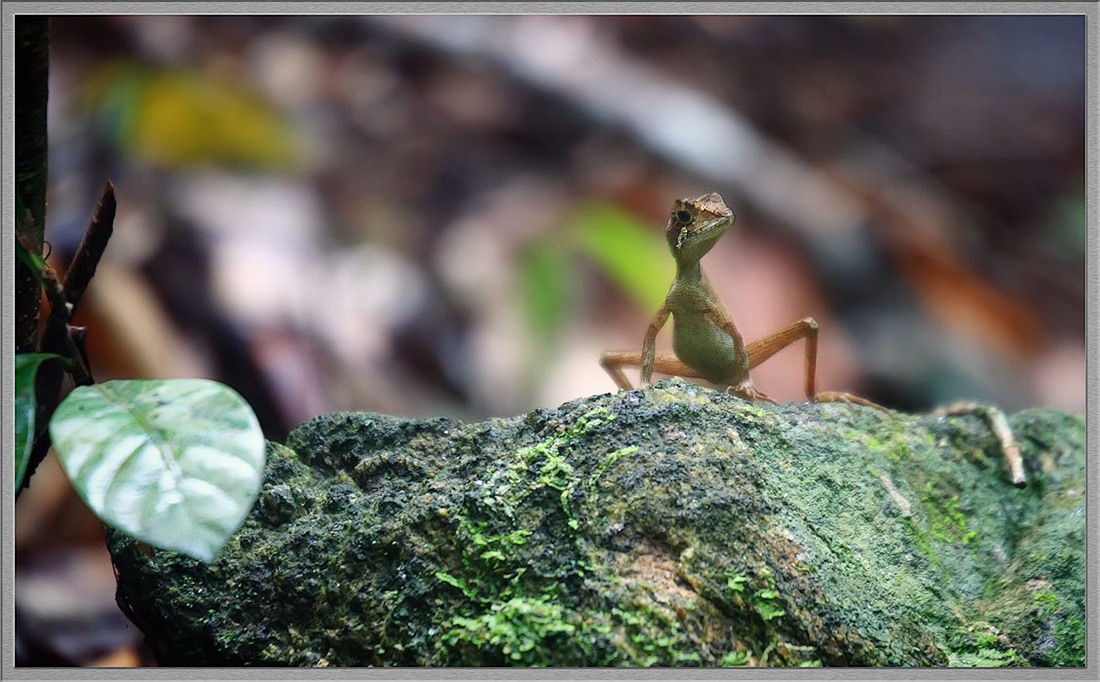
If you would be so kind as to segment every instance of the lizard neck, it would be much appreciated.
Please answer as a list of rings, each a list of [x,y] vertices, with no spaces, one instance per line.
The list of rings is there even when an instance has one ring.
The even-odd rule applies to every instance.
[[[677,261],[677,269],[676,280],[680,285],[698,286],[704,277],[700,262],[696,261],[685,264]]]

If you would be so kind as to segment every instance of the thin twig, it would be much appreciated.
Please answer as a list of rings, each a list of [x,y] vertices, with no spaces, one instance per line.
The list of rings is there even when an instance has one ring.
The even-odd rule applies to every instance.
[[[95,382],[90,370],[84,359],[86,355],[84,351],[82,328],[73,326],[69,322],[72,317],[72,306],[66,299],[63,287],[49,271],[43,273],[43,287],[51,308],[42,339],[42,351],[60,354],[68,361],[66,368],[77,386],[90,385]]]
[[[1013,434],[1004,414],[999,408],[972,402],[961,402],[935,409],[934,414],[941,415],[965,415],[972,414],[982,416],[987,421],[997,440],[1004,456],[1014,486],[1018,488],[1025,488],[1027,484],[1023,461],[1016,438]]]
[[[93,216],[82,241],[70,264],[65,276],[63,284],[65,298],[71,307],[71,313],[75,313],[78,304],[93,276],[113,231],[113,226],[116,210],[116,202],[113,183],[108,179],[103,193],[96,205]]]

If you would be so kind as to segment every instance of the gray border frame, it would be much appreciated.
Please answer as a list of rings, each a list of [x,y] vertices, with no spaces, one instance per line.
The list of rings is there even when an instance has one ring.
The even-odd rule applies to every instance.
[[[14,668],[14,491],[5,483],[0,485],[2,532],[0,539],[0,593],[3,607],[0,631],[0,678],[35,680],[84,679],[515,679],[1098,679],[1097,576],[1097,425],[1098,349],[1098,278],[1097,211],[1100,194],[1097,172],[1098,73],[1097,1],[1087,2],[696,2],[331,2],[306,4],[287,2],[0,2],[2,53],[2,226],[0,265],[3,272],[0,364],[0,467],[4,482],[12,480],[14,440],[14,294],[13,290],[14,254],[14,186],[13,111],[14,105],[13,34],[15,14],[402,14],[425,13],[486,14],[723,14],[1072,14],[1086,17],[1086,232],[1086,478],[1087,668],[995,669],[717,669],[306,669],[151,668],[123,669]]]

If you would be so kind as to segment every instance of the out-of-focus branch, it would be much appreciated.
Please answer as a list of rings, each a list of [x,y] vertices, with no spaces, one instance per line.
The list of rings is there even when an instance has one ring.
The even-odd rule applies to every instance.
[[[47,112],[49,57],[49,31],[48,16],[22,16],[15,19],[15,96],[14,129],[15,133],[16,229],[21,241],[38,253],[42,251],[44,226],[47,171]],[[16,297],[15,350],[20,353],[33,352],[37,345],[39,294],[37,277],[17,258],[15,266]]]
[[[113,232],[113,225],[116,209],[116,202],[113,184],[108,180],[104,191],[95,208],[91,222],[77,251],[69,266],[64,279],[64,290],[65,298],[74,313],[82,296],[95,272],[100,259]]]

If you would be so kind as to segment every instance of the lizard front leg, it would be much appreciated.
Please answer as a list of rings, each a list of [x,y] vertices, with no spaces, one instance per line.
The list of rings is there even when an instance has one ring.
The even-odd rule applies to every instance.
[[[680,374],[684,376],[694,376],[689,367],[673,356],[662,355],[658,357],[655,352],[655,338],[666,322],[670,312],[667,304],[663,304],[649,325],[644,338],[642,351],[609,351],[601,355],[600,364],[608,373],[619,388],[623,390],[633,390],[632,385],[621,369],[625,366],[641,366],[641,379],[640,384],[643,388],[649,384],[655,368],[663,373]]]
[[[643,342],[641,360],[641,374],[640,385],[644,387],[650,385],[654,366],[656,336],[667,321],[670,311],[666,298],[665,302],[657,312],[647,329]]]

